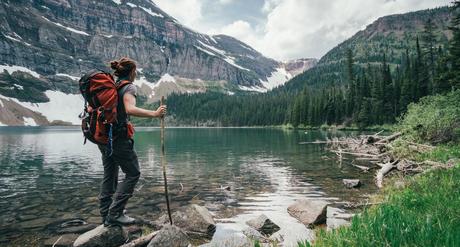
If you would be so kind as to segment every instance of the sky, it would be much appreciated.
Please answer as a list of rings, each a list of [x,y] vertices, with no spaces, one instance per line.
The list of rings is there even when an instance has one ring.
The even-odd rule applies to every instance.
[[[212,35],[219,34],[224,34],[232,36],[248,44],[266,56],[282,61],[300,58],[319,58],[331,49],[371,23],[381,16],[389,15],[448,5],[453,0],[152,0],[162,9],[188,27],[199,32]]]

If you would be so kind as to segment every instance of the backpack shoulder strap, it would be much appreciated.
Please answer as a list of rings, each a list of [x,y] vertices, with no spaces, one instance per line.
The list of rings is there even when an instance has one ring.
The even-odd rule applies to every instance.
[[[117,90],[120,90],[126,86],[130,84],[132,84],[132,82],[128,80],[123,80],[119,82],[117,86]]]

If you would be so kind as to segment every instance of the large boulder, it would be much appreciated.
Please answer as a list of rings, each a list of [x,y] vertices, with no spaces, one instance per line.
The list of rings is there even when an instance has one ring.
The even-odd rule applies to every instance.
[[[194,204],[186,207],[185,209],[177,211],[172,214],[173,223],[177,226],[184,230],[189,236],[194,237],[202,237],[211,238],[214,234],[216,229],[216,225],[214,220],[212,216],[208,210],[204,207]],[[156,223],[161,225],[162,224],[169,224],[169,219],[167,215],[164,215],[158,219]]]
[[[280,230],[280,227],[270,220],[266,215],[263,214],[259,216],[246,222],[246,224],[253,228],[259,232],[267,236],[269,236],[276,232]]]
[[[123,244],[127,239],[128,233],[120,226],[113,226],[105,227],[104,225],[100,225],[94,229],[83,234],[78,237],[75,241],[73,245],[75,247],[105,247],[118,246]]]
[[[150,242],[147,247],[185,247],[189,246],[190,243],[186,234],[183,230],[176,226],[172,225],[165,225]]]
[[[350,189],[359,187],[361,184],[360,180],[358,179],[344,179],[342,180],[345,187],[346,187]]]
[[[326,208],[329,203],[323,200],[299,200],[288,207],[288,213],[295,218],[308,227],[311,227],[315,225],[321,224],[326,222]]]

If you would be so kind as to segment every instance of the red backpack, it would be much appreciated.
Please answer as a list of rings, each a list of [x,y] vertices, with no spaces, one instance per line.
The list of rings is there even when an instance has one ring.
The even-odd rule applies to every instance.
[[[79,81],[79,89],[85,100],[84,111],[80,116],[82,123],[81,127],[85,138],[84,144],[88,140],[96,144],[108,145],[110,155],[112,151],[113,134],[117,119],[118,90],[132,82],[128,81],[121,81],[117,86],[111,74],[100,70],[92,70],[81,78]]]

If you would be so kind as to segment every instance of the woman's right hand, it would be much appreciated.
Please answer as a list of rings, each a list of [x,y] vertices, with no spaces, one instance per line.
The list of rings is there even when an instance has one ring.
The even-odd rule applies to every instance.
[[[156,117],[164,117],[162,116],[166,115],[167,110],[167,106],[165,105],[161,105],[155,112]]]

